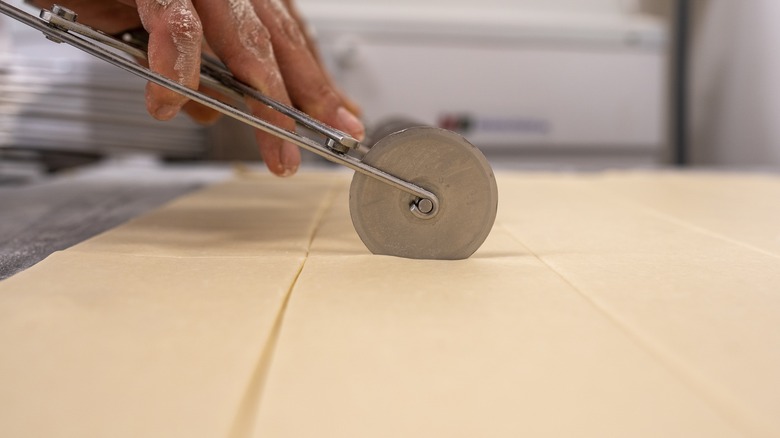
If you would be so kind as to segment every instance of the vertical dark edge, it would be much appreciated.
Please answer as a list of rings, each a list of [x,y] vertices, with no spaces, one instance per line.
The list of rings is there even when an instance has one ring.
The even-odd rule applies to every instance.
[[[689,71],[689,50],[690,0],[677,0],[674,18],[673,68],[672,118],[672,135],[673,163],[677,166],[687,166],[689,162],[688,123]]]

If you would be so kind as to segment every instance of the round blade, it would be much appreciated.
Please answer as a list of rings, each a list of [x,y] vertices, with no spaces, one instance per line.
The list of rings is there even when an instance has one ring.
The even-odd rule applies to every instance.
[[[479,248],[491,231],[497,212],[498,192],[492,169],[480,151],[459,135],[442,129],[427,127],[417,127],[394,133],[378,141],[363,158],[363,162],[432,192],[439,198],[439,210],[431,218],[424,218],[412,211],[412,207],[419,199],[412,195],[360,173],[354,175],[350,189],[350,211],[353,224],[360,237],[372,253],[418,259],[466,259]]]

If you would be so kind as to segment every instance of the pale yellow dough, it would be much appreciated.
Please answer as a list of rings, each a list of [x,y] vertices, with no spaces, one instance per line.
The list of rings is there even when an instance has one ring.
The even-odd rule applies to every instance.
[[[780,177],[765,175],[631,172],[596,174],[499,174],[499,215],[490,238],[470,260],[451,262],[410,260],[370,255],[352,229],[347,206],[349,176],[317,172],[285,180],[264,176],[244,177],[200,192],[51,257],[0,285],[0,436],[163,437],[520,437],[693,437],[780,436],[780,256]]]

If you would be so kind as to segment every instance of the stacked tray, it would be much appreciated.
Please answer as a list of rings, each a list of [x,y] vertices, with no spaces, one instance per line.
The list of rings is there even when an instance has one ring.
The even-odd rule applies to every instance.
[[[2,17],[5,28],[5,51],[0,54],[0,147],[6,149],[43,151],[101,155],[112,155],[139,152],[150,152],[164,157],[181,159],[202,157],[206,152],[205,129],[182,115],[169,122],[160,122],[151,118],[146,111],[144,100],[145,81],[113,66],[88,56],[68,46],[47,41],[36,31]]]

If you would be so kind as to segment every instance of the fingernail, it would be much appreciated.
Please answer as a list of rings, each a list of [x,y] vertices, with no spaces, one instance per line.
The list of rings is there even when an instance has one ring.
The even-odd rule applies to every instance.
[[[179,110],[179,107],[172,105],[163,105],[158,107],[154,114],[155,118],[162,120],[167,120],[171,119],[176,116]]]
[[[354,115],[344,107],[340,107],[337,111],[337,116],[339,123],[339,128],[342,129],[360,141],[364,140],[365,132],[365,128],[361,121]]]
[[[298,171],[300,160],[300,153],[297,146],[291,143],[285,142],[282,147],[280,157],[283,170],[280,176],[285,177],[294,175]]]

